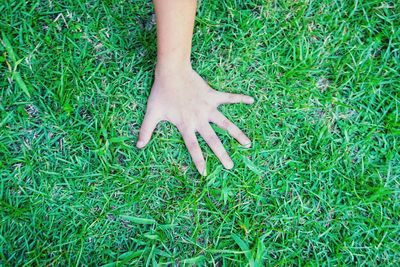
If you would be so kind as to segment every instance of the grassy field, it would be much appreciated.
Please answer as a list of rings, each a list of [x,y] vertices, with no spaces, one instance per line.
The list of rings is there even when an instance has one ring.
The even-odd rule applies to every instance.
[[[207,159],[208,177],[199,176],[176,128],[166,123],[160,125],[146,150],[136,150],[135,144],[152,82],[156,54],[154,11],[150,1],[38,0],[27,1],[3,0],[0,4],[0,176],[0,266],[29,266],[216,265],[245,266],[276,265],[280,266],[313,265],[343,266],[354,265],[397,265],[400,259],[400,114],[400,5],[398,1],[361,0],[357,1],[255,1],[218,1],[204,0],[199,3],[194,36],[192,60],[194,68],[217,90],[253,95],[257,101],[253,106],[233,105],[222,107],[223,112],[250,136],[253,142],[252,149],[243,149],[223,131],[217,131],[236,165],[230,172],[224,169],[202,140]]]

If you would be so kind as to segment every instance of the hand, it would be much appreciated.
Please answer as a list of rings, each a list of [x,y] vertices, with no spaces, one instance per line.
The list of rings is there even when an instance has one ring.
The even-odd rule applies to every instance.
[[[196,137],[196,132],[198,132],[206,142],[219,159],[225,168],[231,169],[234,164],[223,146],[220,140],[210,125],[210,121],[225,130],[232,136],[242,145],[246,147],[250,147],[251,143],[250,139],[234,124],[230,121],[217,109],[219,105],[223,104],[242,103],[251,104],[255,101],[252,97],[244,95],[219,92],[213,89],[194,71],[191,69],[186,71],[164,73],[156,71],[155,80],[148,100],[146,114],[140,130],[137,147],[142,148],[148,143],[157,124],[161,121],[165,120],[170,122],[176,126],[182,135],[183,139],[195,165],[200,174],[206,175],[205,161]]]

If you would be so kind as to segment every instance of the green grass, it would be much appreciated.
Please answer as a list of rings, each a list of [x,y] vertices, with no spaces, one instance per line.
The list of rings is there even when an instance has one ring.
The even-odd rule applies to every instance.
[[[248,94],[257,98],[253,106],[238,105],[221,108],[253,141],[253,148],[245,150],[224,132],[218,132],[236,165],[232,171],[222,169],[217,159],[202,142],[207,157],[208,177],[202,177],[197,174],[177,130],[166,122],[160,125],[146,150],[136,150],[135,143],[152,82],[156,51],[153,7],[150,1],[97,1],[75,0],[53,1],[6,1],[0,3],[1,42],[0,47],[0,266],[125,265],[280,265],[341,265],[396,266],[400,258],[400,152],[400,14],[399,1],[294,1],[219,1],[203,0],[198,8],[192,58],[194,68],[217,90]]]

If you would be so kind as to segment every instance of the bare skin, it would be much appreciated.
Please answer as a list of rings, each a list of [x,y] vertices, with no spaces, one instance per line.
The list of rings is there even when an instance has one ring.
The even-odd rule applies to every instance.
[[[140,130],[137,147],[142,148],[150,141],[152,133],[159,122],[164,120],[170,122],[176,126],[182,135],[183,139],[195,165],[200,174],[206,175],[206,164],[195,133],[199,133],[219,159],[225,168],[231,169],[234,164],[210,124],[213,123],[225,130],[243,146],[250,147],[251,141],[238,127],[227,119],[217,108],[220,104],[243,103],[250,104],[255,101],[252,97],[244,95],[219,92],[211,88],[191,67],[190,58],[191,44],[196,6],[196,0],[154,0],[157,25],[157,64],[155,74],[155,80],[148,100],[146,114]]]

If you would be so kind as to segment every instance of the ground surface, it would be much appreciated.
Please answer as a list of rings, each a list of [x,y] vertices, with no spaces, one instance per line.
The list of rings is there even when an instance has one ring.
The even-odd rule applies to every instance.
[[[292,265],[332,265],[367,264],[394,265],[400,259],[399,144],[400,4],[396,1],[201,1],[198,11],[193,48],[193,66],[215,88],[223,91],[249,94],[257,98],[254,106],[237,105],[221,108],[225,113],[253,139],[252,149],[243,149],[223,131],[218,132],[236,164],[232,172],[222,169],[217,159],[202,142],[206,154],[209,176],[201,177],[197,174],[177,130],[166,123],[160,125],[151,143],[143,152],[134,147],[152,81],[155,55],[155,29],[152,4],[148,1],[42,1],[1,1],[0,110],[0,266],[25,265],[148,265],[163,264]]]

